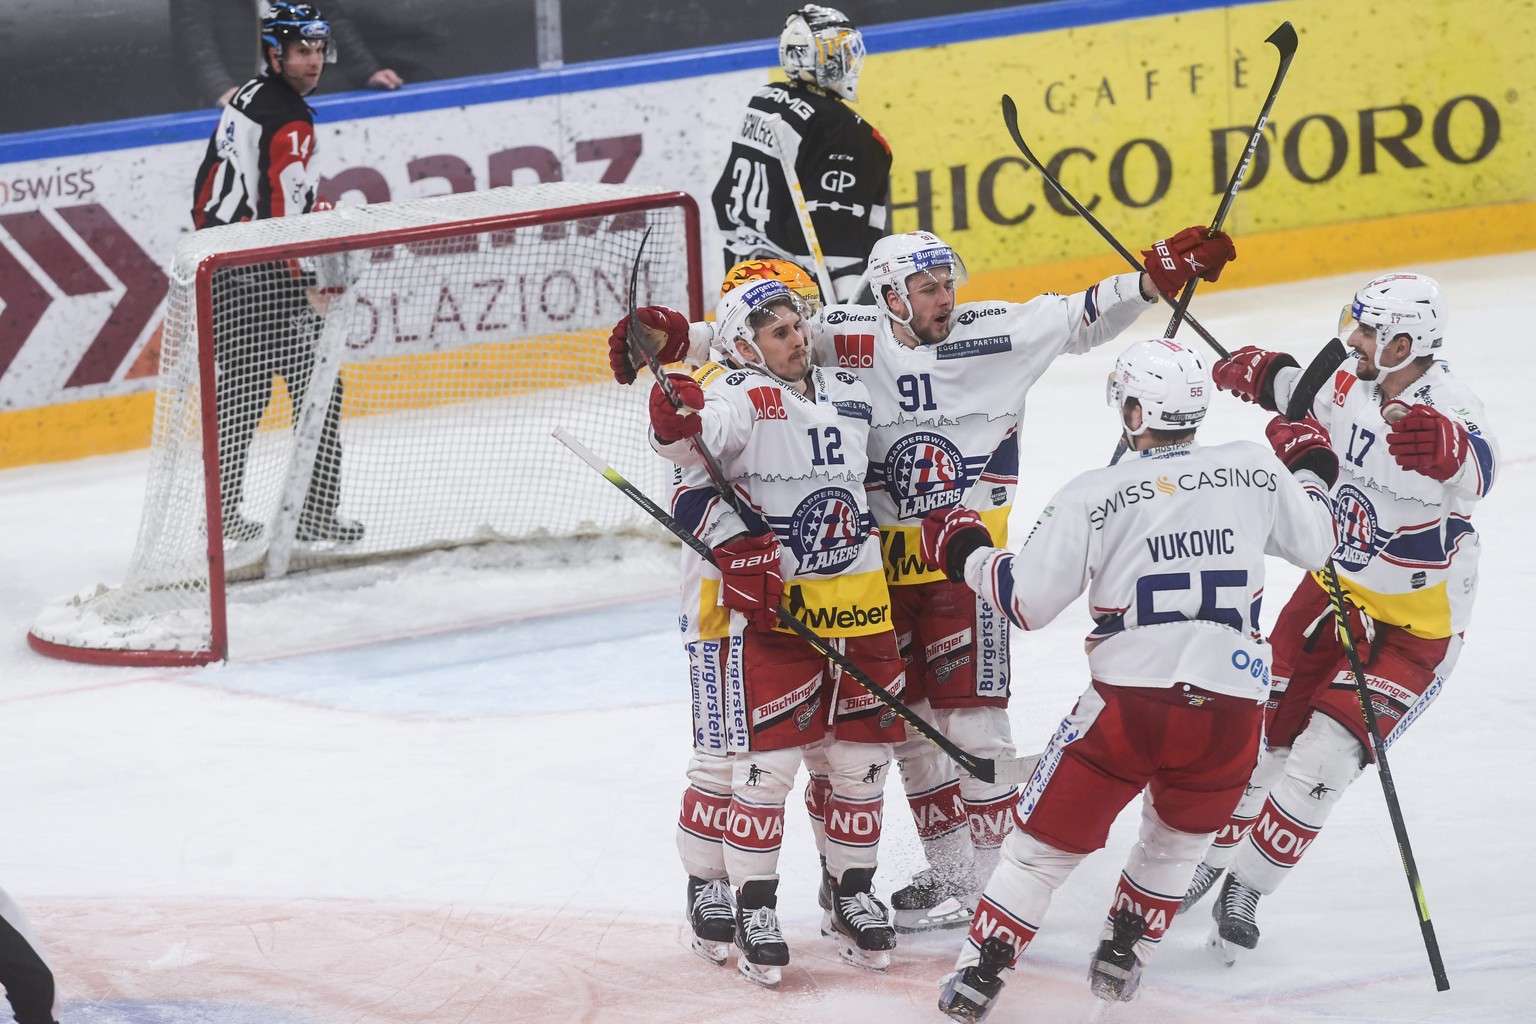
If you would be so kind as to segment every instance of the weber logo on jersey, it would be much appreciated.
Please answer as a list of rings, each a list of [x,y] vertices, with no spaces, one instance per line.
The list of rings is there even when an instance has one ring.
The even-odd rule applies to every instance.
[[[861,515],[852,495],[842,488],[829,487],[817,490],[803,500],[792,515],[790,527],[790,544],[796,555],[799,572],[823,575],[835,575],[852,565],[859,555],[862,544],[869,533],[870,526]]]
[[[1008,335],[977,338],[959,339],[946,342],[938,347],[937,356],[939,360],[955,359],[1011,351],[1012,347],[1012,338]]]
[[[964,456],[950,438],[934,432],[920,431],[901,438],[892,446],[887,458],[885,487],[897,506],[898,516],[903,519],[921,518],[933,509],[946,507],[955,503],[957,492],[964,483],[965,469]]]

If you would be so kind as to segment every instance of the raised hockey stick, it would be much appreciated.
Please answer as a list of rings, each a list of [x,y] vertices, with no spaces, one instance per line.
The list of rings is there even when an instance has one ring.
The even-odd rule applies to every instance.
[[[775,148],[815,270],[818,283],[823,295],[823,304],[830,305],[837,301],[818,238],[795,166],[784,137],[787,128],[780,115],[774,114],[766,118],[774,136]]]
[[[1005,123],[1017,147],[1029,163],[1039,171],[1046,182],[1103,238],[1120,254],[1132,268],[1144,272],[1144,265],[1079,202],[1039,160],[1024,141],[1019,130],[1017,108],[1011,97],[1005,93],[1001,100]],[[1181,318],[1224,359],[1230,353],[1186,310]],[[1169,306],[1176,306],[1175,300],[1167,296],[1158,295]]]
[[[1308,415],[1315,397],[1328,382],[1333,374],[1348,356],[1348,350],[1340,338],[1334,338],[1315,356],[1299,377],[1283,412],[1285,418],[1293,421],[1302,419]]]
[[[1324,571],[1328,593],[1341,640],[1354,679],[1357,697],[1362,708],[1390,818],[1422,933],[1437,991],[1445,991],[1450,987],[1409,840],[1401,807],[1386,757],[1386,749],[1366,681],[1364,667],[1349,624],[1341,585],[1334,562],[1330,557]]]
[[[628,327],[626,337],[632,353],[639,355],[651,371],[658,386],[674,408],[682,410],[686,408],[654,350],[645,341],[651,333],[640,320],[638,314],[638,277],[645,245],[652,230],[648,226],[638,247],[630,278]],[[727,501],[737,508],[734,494],[715,456],[697,438],[692,443],[701,456],[711,480]]]
[[[1269,91],[1239,163],[1234,169],[1217,210],[1209,224],[1207,238],[1220,231],[1237,193],[1241,186],[1260,141],[1283,81],[1294,56],[1298,42],[1295,30],[1290,21],[1285,21],[1266,38],[1265,42],[1275,46],[1281,56]],[[1171,338],[1179,327],[1200,278],[1197,274],[1190,278],[1180,295],[1164,336]]]
[[[963,750],[855,665],[846,656],[781,605],[776,609],[780,624],[794,632],[818,653],[836,665],[913,729],[938,747],[968,773],[984,782],[1023,784],[1032,776],[1038,757],[988,759],[977,757]],[[713,552],[701,540],[614,469],[560,427],[551,432],[555,438],[598,472],[660,524],[707,561],[714,565]]]

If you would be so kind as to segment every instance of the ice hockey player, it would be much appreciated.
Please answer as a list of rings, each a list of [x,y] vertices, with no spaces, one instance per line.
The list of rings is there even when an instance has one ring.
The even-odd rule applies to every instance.
[[[1486,429],[1481,401],[1439,358],[1449,315],[1437,282],[1417,273],[1389,273],[1365,283],[1341,316],[1340,335],[1357,358],[1353,371],[1341,369],[1311,404],[1311,418],[1291,427],[1301,444],[1334,454],[1342,468],[1332,494],[1340,542],[1333,559],[1350,612],[1350,629],[1363,658],[1372,703],[1384,740],[1393,742],[1441,691],[1459,655],[1477,588],[1480,541],[1470,519],[1474,505],[1489,491],[1497,472],[1497,445]],[[1374,758],[1355,682],[1335,627],[1325,587],[1317,575],[1303,578],[1271,631],[1273,687],[1266,722],[1267,748],[1242,801],[1200,866],[1183,904],[1188,909],[1231,867],[1215,905],[1211,945],[1228,964],[1259,942],[1256,907],[1260,897],[1274,892],[1313,842],[1344,791]],[[1273,411],[1286,408],[1298,374],[1293,360],[1282,354],[1247,346],[1214,366],[1216,386]]]
[[[673,505],[677,519],[713,548],[719,572],[690,579],[682,621],[694,688],[696,751],[683,811],[680,845],[690,874],[690,913],[704,888],[712,889],[705,902],[716,919],[731,898],[720,872],[735,889],[738,968],[750,981],[776,986],[790,954],[777,920],[778,865],[786,800],[802,759],[816,762],[828,776],[818,805],[824,824],[826,931],[838,939],[843,958],[856,966],[884,971],[895,942],[888,909],[873,895],[885,777],[902,727],[896,717],[778,622],[778,609],[786,607],[892,693],[900,694],[904,682],[875,535],[863,491],[870,400],[857,375],[811,366],[803,329],[809,310],[783,282],[765,277],[732,289],[719,301],[715,361],[690,374],[669,374],[682,408],[656,386],[650,404],[654,447],[680,467]],[[742,511],[734,510],[703,476],[701,448],[715,455]],[[724,944],[694,918],[699,952],[724,963]],[[718,848],[706,829],[688,834],[694,821],[720,821]]]
[[[0,983],[12,1008],[14,1020],[20,1024],[57,1024],[60,1013],[60,1002],[53,972],[42,952],[42,945],[29,918],[4,890],[0,888]]]
[[[965,264],[949,246],[928,231],[887,236],[876,243],[869,265],[877,306],[829,305],[811,324],[815,362],[856,371],[869,387],[873,409],[869,454],[869,500],[879,528],[895,623],[908,664],[906,702],[959,745],[982,758],[1014,756],[1007,710],[1009,687],[1008,629],[1003,617],[964,587],[925,567],[919,556],[921,524],[926,513],[964,501],[976,508],[1002,545],[1020,468],[1016,430],[1030,388],[1062,352],[1083,353],[1114,338],[1156,301],[1154,289],[1173,295],[1195,274],[1214,281],[1236,252],[1230,237],[1191,226],[1145,252],[1150,273],[1113,276],[1073,296],[1043,295],[1023,304],[997,301],[956,304],[956,291],[966,280]],[[929,866],[891,897],[898,931],[966,926],[977,895],[995,865],[1017,793],[1013,787],[977,781],[914,734],[897,749],[903,783]],[[698,339],[670,320],[664,355],[697,354]],[[623,346],[618,328],[610,347]]]
[[[317,86],[325,65],[336,60],[330,24],[313,4],[277,1],[268,5],[261,22],[263,52],[268,71],[240,87],[222,113],[195,179],[192,218],[197,229],[312,212],[316,203],[313,112],[304,100]],[[300,408],[315,366],[315,341],[329,302],[317,289],[315,275],[286,261],[237,268],[215,276],[213,301],[222,313],[215,323],[214,352],[218,371],[215,406],[218,418],[223,529],[226,541],[251,541],[260,535],[265,526],[241,513],[247,458],[254,433],[271,399],[275,376],[284,378],[295,410]],[[333,389],[322,426],[313,472],[300,515],[296,538],[301,541],[347,543],[362,538],[363,525],[338,517],[342,479],[340,425],[344,384],[338,379]]]
[[[1194,439],[1209,402],[1212,384],[1200,356],[1178,342],[1164,339],[1133,343],[1118,359],[1106,396],[1136,457],[1080,474],[1055,494],[1016,555],[995,547],[983,516],[961,504],[935,510],[923,521],[921,557],[1023,629],[1042,628],[1087,589],[1094,626],[1088,640],[1091,681],[1057,731],[1015,808],[1016,823],[971,921],[969,938],[944,986],[938,1007],[955,1021],[979,1021],[989,1013],[1004,977],[1040,929],[1053,893],[1085,856],[1101,848],[1118,813],[1146,787],[1140,834],[1121,875],[1088,971],[1092,992],[1106,1002],[1133,998],[1143,966],[1169,924],[1202,852],[1236,805],[1258,753],[1270,651],[1257,627],[1267,551],[1310,570],[1323,566],[1335,542],[1327,492],[1337,461],[1327,449],[1276,446],[1280,457],[1254,442],[1239,441],[1206,448]]]
[[[852,301],[871,246],[887,229],[891,152],[879,133],[844,102],[855,100],[865,50],[861,33],[840,10],[809,3],[789,16],[780,38],[780,62],[789,81],[765,86],[753,94],[712,197],[718,223],[726,237],[725,264],[766,257],[788,259],[814,271],[812,257],[781,165],[777,138],[766,119],[778,114],[835,295],[827,301]]]

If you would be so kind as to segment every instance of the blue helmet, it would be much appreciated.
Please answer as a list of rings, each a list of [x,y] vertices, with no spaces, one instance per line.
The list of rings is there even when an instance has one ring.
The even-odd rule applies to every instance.
[[[331,24],[314,4],[285,0],[269,0],[260,19],[263,44],[277,49],[280,61],[284,50],[284,44],[290,41],[321,42],[326,46],[326,63],[335,63],[337,57]]]

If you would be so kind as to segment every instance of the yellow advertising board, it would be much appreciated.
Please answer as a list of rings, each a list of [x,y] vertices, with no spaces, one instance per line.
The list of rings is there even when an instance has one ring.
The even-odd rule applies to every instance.
[[[861,81],[861,110],[890,141],[897,160],[893,176],[893,230],[933,229],[960,250],[974,274],[994,286],[1041,265],[1087,260],[1081,269],[1105,273],[1122,268],[1105,243],[1022,159],[1002,123],[999,97],[1007,92],[1018,105],[1021,134],[1042,163],[1131,250],[1213,215],[1273,81],[1279,55],[1264,39],[1283,21],[1292,21],[1300,42],[1247,177],[1224,226],[1240,240],[1235,282],[1285,279],[1358,267],[1536,246],[1536,127],[1530,109],[1536,99],[1536,8],[1527,0],[1409,0],[1393,3],[1286,0],[1139,18],[872,56]],[[1358,222],[1403,217],[1375,235]]]

